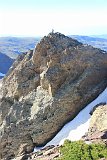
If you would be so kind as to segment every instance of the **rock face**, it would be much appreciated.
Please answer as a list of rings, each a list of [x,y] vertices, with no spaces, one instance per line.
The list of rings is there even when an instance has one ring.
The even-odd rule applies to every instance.
[[[78,113],[82,109],[90,102],[98,96],[105,88],[107,84],[107,54],[105,54],[99,49],[94,48],[90,46],[85,46],[81,43],[77,41],[58,33],[50,33],[49,35],[44,37],[33,51],[20,55],[11,68],[6,76],[3,80],[3,85],[1,89],[0,114],[0,136],[1,134],[0,143],[0,158],[2,159],[6,158],[8,159],[16,156],[22,153],[27,154],[33,150],[34,146],[38,146],[43,145],[51,139],[61,128],[64,124],[74,118]],[[21,147],[23,150],[19,151]]]
[[[93,113],[91,118],[90,125],[88,132],[85,137],[86,140],[87,138],[87,140],[96,142],[97,140],[97,142],[100,141],[105,142],[107,145],[107,105],[101,104],[101,105],[97,107]]]

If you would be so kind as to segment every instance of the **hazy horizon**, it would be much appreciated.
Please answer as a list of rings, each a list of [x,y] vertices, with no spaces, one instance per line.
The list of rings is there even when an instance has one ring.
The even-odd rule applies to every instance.
[[[56,32],[64,33],[62,34],[69,35],[86,35],[90,36],[95,35],[100,35],[107,34],[107,23],[106,19],[107,11],[107,1],[103,0],[71,0],[39,0],[1,0],[0,3],[0,18],[1,22],[0,29],[0,37],[9,37],[7,36],[14,37],[42,37],[52,31],[53,28]]]
[[[41,38],[45,36],[46,36],[50,33],[51,32],[47,33],[47,35],[46,34],[42,36],[37,35],[39,36],[24,35],[3,35],[1,36],[0,34],[0,38]],[[58,32],[65,35],[66,36],[86,36],[93,37],[97,37],[101,38],[99,37],[103,38],[103,36],[107,36],[107,34],[102,34],[88,35],[81,35],[77,34],[79,35],[75,34],[76,35],[72,34],[74,35],[71,34],[67,35],[61,32]]]

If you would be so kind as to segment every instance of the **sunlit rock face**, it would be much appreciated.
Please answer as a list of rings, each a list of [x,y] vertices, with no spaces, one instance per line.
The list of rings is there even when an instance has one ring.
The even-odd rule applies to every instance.
[[[31,152],[35,146],[39,146],[44,144],[54,137],[64,124],[74,118],[83,107],[94,99],[103,91],[107,84],[107,54],[103,54],[103,52],[99,49],[94,48],[90,46],[85,46],[81,43],[75,40],[65,36],[59,33],[50,33],[49,35],[44,37],[38,44],[34,50],[24,54],[20,55],[14,63],[6,76],[3,80],[3,85],[1,89],[0,114],[0,130],[1,134],[0,153],[1,159],[9,157],[14,157],[22,152],[27,153]],[[20,148],[25,148],[21,152]]]
[[[105,103],[100,103],[99,105],[95,106],[94,110],[93,110],[91,118],[89,127],[88,131],[84,137],[84,139],[90,141],[99,143],[97,142],[103,142],[107,144],[107,104]],[[106,96],[107,98],[107,95]]]

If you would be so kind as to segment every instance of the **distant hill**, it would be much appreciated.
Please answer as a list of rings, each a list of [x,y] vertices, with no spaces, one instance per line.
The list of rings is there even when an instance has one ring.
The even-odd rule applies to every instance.
[[[0,72],[0,80],[6,75]]]
[[[29,49],[33,49],[40,39],[41,38],[27,37],[22,37],[24,38],[20,37],[0,37],[0,52],[4,54],[5,54],[11,58],[16,59],[16,58],[18,55],[19,54],[23,52],[27,52]]]
[[[102,38],[107,39],[107,34],[104,34],[100,35],[94,35],[91,37]]]
[[[14,59],[12,59],[8,56],[0,52],[0,77],[1,77],[5,74],[6,74],[8,70],[14,61]]]
[[[106,38],[94,37],[87,36],[75,35],[71,35],[69,36],[85,44],[88,44],[93,46],[97,48],[99,48],[103,50],[107,51],[107,39]]]
[[[38,42],[39,42],[40,38],[28,37],[23,38],[21,37],[22,38],[18,37],[0,37],[0,78],[2,78],[7,72],[16,58],[17,58],[17,56],[23,52],[27,52],[29,49],[33,49]]]

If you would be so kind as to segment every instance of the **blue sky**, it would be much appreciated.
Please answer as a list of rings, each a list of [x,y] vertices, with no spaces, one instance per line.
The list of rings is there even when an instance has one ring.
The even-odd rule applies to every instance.
[[[87,8],[91,7],[89,8],[98,8],[100,9],[102,7],[106,8],[107,2],[106,0],[0,0],[0,8],[12,9],[16,8],[19,9],[23,8],[21,9],[38,9],[42,8],[43,9],[47,9],[52,8],[50,9],[55,9],[55,7],[58,8],[66,8],[66,7],[71,9],[72,8],[81,8],[81,9],[85,7]]]
[[[0,28],[0,36],[9,36],[7,35],[14,36],[42,36],[47,34],[53,29],[57,32],[61,32],[67,35],[68,34],[73,34],[78,35],[76,34],[84,35],[103,34],[107,34],[107,1],[105,0],[0,0],[0,19],[1,23]]]

